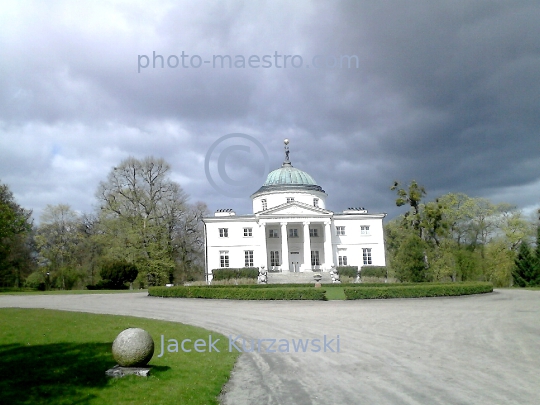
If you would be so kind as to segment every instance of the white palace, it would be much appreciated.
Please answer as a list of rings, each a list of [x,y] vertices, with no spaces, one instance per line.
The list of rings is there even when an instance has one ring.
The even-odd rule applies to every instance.
[[[361,267],[365,265],[385,266],[385,255],[382,220],[387,215],[383,213],[369,213],[365,208],[350,208],[339,213],[326,210],[326,193],[309,174],[292,166],[289,157],[288,139],[285,139],[285,160],[281,167],[269,173],[265,182],[252,196],[253,215],[238,215],[231,209],[220,209],[211,217],[204,218],[205,232],[206,270],[208,281],[212,280],[212,269],[224,268],[261,267],[269,271],[288,272],[330,271],[331,267],[349,265]]]

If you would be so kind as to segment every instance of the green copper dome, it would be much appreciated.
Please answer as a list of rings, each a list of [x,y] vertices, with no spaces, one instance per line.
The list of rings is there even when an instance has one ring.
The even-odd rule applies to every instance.
[[[325,193],[324,191],[309,174],[292,166],[289,157],[289,150],[288,146],[289,140],[285,138],[285,160],[281,167],[269,173],[265,182],[258,191],[251,195],[252,198],[262,193],[288,190],[287,191],[297,190],[308,191],[313,191]]]
[[[307,173],[303,171],[293,167],[289,164],[285,163],[282,167],[273,171],[269,173],[265,182],[262,186],[283,185],[316,185],[315,180]]]

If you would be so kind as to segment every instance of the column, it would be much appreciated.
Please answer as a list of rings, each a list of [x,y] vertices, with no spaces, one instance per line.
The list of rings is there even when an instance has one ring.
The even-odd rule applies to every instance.
[[[324,222],[325,227],[324,252],[325,264],[324,266],[326,271],[329,271],[334,264],[333,257],[332,232],[331,234],[331,222]]]
[[[263,267],[268,271],[268,256],[267,252],[266,233],[266,223],[259,223],[259,233],[260,231],[259,244],[260,246],[258,255],[259,257],[255,260],[259,267],[265,266]]]
[[[281,228],[281,235],[282,247],[281,251],[282,255],[281,260],[282,263],[281,268],[282,272],[288,272],[289,270],[289,261],[288,242],[287,237],[288,239],[287,228],[287,224],[286,222],[282,222],[281,224],[280,222]]]
[[[304,243],[304,247],[303,245],[304,253],[304,258],[303,271],[306,272],[312,271],[311,260],[311,251],[310,240],[309,227],[310,223],[308,222],[303,222],[304,228],[303,227]]]

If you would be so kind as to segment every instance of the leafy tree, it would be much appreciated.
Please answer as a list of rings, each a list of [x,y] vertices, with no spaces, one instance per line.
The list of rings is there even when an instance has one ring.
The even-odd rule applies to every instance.
[[[504,234],[504,239],[507,244],[509,249],[513,251],[517,249],[520,243],[524,240],[528,240],[533,234],[533,230],[532,223],[523,218],[522,212],[516,209],[517,207],[507,204],[500,204],[496,209],[501,213],[498,226],[502,234]]]
[[[0,184],[0,285],[20,287],[22,279],[28,274],[30,274],[34,266],[33,260],[31,254],[31,243],[29,243],[29,236],[32,230],[31,215],[32,212],[21,207],[16,203],[12,194],[7,185]]]
[[[417,183],[414,179],[409,185],[407,191],[403,188],[399,188],[400,184],[397,180],[390,188],[392,191],[397,190],[397,194],[396,205],[399,207],[405,205],[410,205],[411,209],[410,211],[404,214],[404,218],[409,221],[410,225],[417,231],[420,238],[422,238],[422,234],[420,212],[421,200],[426,194],[425,188],[417,184]]]
[[[538,222],[536,228],[536,243],[535,254],[537,261],[537,266],[539,267],[538,271],[540,272],[540,210],[539,208],[537,212],[538,214]]]
[[[441,196],[430,202],[424,203],[421,199],[426,195],[425,188],[412,181],[407,188],[401,188],[396,181],[390,189],[397,190],[396,206],[410,205],[409,211],[403,215],[385,225],[385,239],[390,272],[394,272],[398,279],[450,280],[455,281],[490,280],[497,286],[507,286],[511,284],[513,267],[517,249],[523,241],[528,241],[533,234],[531,223],[523,218],[522,214],[516,207],[506,203],[494,204],[483,198],[473,198],[461,193],[451,193]],[[418,277],[413,274],[422,274],[418,247],[421,243],[423,247],[424,261],[423,276]],[[540,256],[540,234],[536,248],[537,252],[534,257]],[[416,235],[421,239],[413,243],[412,235]]]
[[[431,278],[435,281],[444,281],[450,279],[455,282],[456,276],[456,266],[457,266],[455,253],[456,249],[455,243],[450,239],[446,238],[441,240],[437,248],[430,250],[430,257],[429,261],[430,265],[429,272],[430,270]]]
[[[515,268],[512,274],[514,281],[518,286],[523,287],[540,285],[540,273],[537,259],[531,250],[530,246],[526,241],[522,241],[519,248],[517,256],[515,260]]]
[[[433,242],[439,247],[441,243],[441,239],[447,236],[449,231],[450,225],[445,215],[446,210],[443,204],[437,198],[434,202],[430,202],[424,205],[421,213],[419,213],[420,221],[420,227],[425,240]]]
[[[429,281],[426,264],[424,258],[426,247],[425,243],[417,234],[410,234],[401,244],[396,254],[395,262],[396,262],[395,276],[399,281],[406,282],[422,282]]]
[[[510,249],[510,248],[506,239],[502,237],[492,241],[486,246],[484,272],[483,276],[485,281],[491,281],[495,287],[502,287],[509,286],[512,281],[512,273],[514,268],[515,252]]]

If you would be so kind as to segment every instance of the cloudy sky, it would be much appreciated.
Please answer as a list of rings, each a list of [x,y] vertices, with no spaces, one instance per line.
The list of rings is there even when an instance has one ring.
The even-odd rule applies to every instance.
[[[390,218],[403,210],[394,207],[394,195],[388,188],[395,179],[407,183],[413,178],[428,189],[428,199],[451,191],[512,203],[528,211],[540,205],[540,3],[536,0],[364,1],[183,1],[138,2],[4,1],[0,4],[0,182],[8,184],[20,205],[33,210],[36,221],[46,204],[68,204],[80,212],[91,212],[96,205],[95,191],[113,167],[128,157],[162,156],[171,166],[171,178],[181,184],[192,202],[205,201],[211,210],[233,207],[239,214],[252,212],[249,196],[263,184],[267,169],[278,168],[283,160],[283,138],[289,138],[292,164],[312,175],[328,194],[327,207],[336,211],[361,205],[373,212],[388,212]],[[223,66],[215,55],[230,56],[232,63]]]

